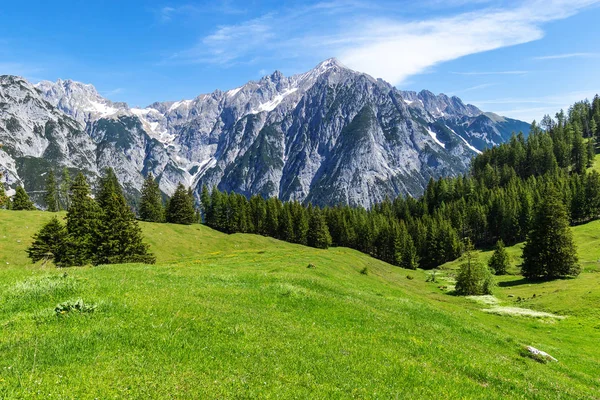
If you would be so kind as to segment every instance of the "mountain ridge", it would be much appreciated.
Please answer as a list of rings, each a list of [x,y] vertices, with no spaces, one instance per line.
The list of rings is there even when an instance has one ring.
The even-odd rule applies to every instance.
[[[64,113],[63,117],[74,121],[73,130],[86,133],[89,139],[80,146],[95,154],[87,164],[69,162],[65,154],[49,163],[84,170],[91,176],[98,175],[103,167],[112,166],[128,192],[134,196],[138,193],[145,174],[152,173],[158,177],[162,191],[170,195],[179,182],[186,184],[198,195],[203,184],[250,195],[277,196],[285,200],[311,201],[319,205],[345,203],[367,207],[380,200],[402,194],[420,195],[429,178],[466,172],[471,157],[482,149],[507,140],[513,131],[528,129],[528,124],[503,117],[495,118],[453,96],[435,95],[429,91],[413,92],[400,91],[385,81],[349,69],[335,59],[327,59],[308,72],[287,77],[278,71],[228,91],[218,90],[189,99],[154,103],[144,108],[131,107],[124,102],[113,102],[101,96],[94,86],[69,80],[43,81],[34,85],[21,78],[2,85],[3,116],[0,122],[0,142],[11,144],[9,153],[21,153],[20,157],[44,158],[42,154],[29,151],[27,142],[17,141],[14,136],[30,135],[30,139],[43,140],[31,128],[28,132],[10,131],[7,127],[10,118],[20,118],[23,123],[29,118],[8,94],[10,85],[17,86],[29,100],[49,105],[42,113]],[[8,171],[9,183],[23,182],[33,190],[40,189],[33,171],[19,174],[16,160],[0,151],[0,164]],[[348,133],[360,135],[361,140],[347,140]],[[37,125],[45,124],[49,118],[42,118]]]

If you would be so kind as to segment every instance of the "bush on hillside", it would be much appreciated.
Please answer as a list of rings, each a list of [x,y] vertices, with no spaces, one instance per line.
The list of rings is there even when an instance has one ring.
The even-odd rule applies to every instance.
[[[455,290],[457,294],[466,296],[471,295],[487,295],[492,294],[494,283],[492,275],[488,267],[479,261],[477,254],[473,251],[473,247],[470,241],[467,241],[463,258],[456,281]]]

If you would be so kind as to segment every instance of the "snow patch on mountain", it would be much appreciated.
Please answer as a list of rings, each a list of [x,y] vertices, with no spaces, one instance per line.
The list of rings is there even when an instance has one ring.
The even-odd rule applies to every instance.
[[[438,144],[443,148],[446,148],[446,145],[438,139],[437,135],[434,131],[429,128],[426,128],[427,131],[430,137]]]
[[[465,139],[461,136],[457,134],[454,130],[448,127],[454,134],[462,140],[467,147],[473,151],[478,154],[482,154],[482,152],[473,146]]]
[[[193,101],[194,100],[181,100],[183,101],[178,101],[172,104],[169,109],[169,112],[171,112],[181,107],[182,106],[188,107]]]
[[[267,112],[273,111],[286,97],[298,90],[297,86],[296,88],[292,88],[288,89],[282,93],[277,95],[271,100],[267,102],[260,104],[257,111],[251,111],[250,114],[254,114],[266,111]]]

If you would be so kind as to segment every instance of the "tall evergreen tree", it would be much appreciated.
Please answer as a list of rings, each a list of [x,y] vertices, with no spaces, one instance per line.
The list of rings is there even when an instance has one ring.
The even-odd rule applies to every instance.
[[[195,211],[192,196],[191,198],[188,191],[183,184],[179,183],[174,193],[169,202],[166,217],[167,222],[171,223],[188,225],[193,223],[195,219]]]
[[[502,240],[499,240],[496,245],[494,252],[488,263],[490,270],[494,272],[495,275],[505,275],[510,264],[509,260],[509,256],[505,248]]]
[[[209,215],[211,207],[211,203],[210,200],[211,200],[209,191],[207,186],[203,184],[202,188],[200,200],[201,204],[201,206],[204,222],[208,224]]]
[[[25,190],[22,186],[17,186],[15,195],[13,196],[12,203],[12,210],[35,210],[36,208]]]
[[[55,175],[53,170],[51,170],[47,173],[46,184],[46,189],[44,199],[48,211],[52,212],[56,212],[60,210],[60,204],[59,200],[58,189]]]
[[[523,251],[523,262],[521,266],[522,274],[528,278],[554,278],[579,275],[580,271],[576,250],[569,224],[569,220],[566,208],[555,189],[550,188],[544,194],[535,212]]]
[[[3,175],[0,171],[0,209],[5,208],[8,206],[9,200],[8,196],[6,195],[4,183],[3,179]]]
[[[105,264],[138,262],[151,264],[155,263],[155,258],[148,250],[149,246],[143,242],[143,235],[133,212],[127,203],[117,178],[112,169],[108,168],[100,181],[100,188],[97,196],[99,205],[102,209],[97,239],[97,250],[94,255],[93,260],[94,264]]]
[[[151,173],[149,173],[145,180],[142,188],[142,192],[139,209],[139,215],[141,220],[149,222],[164,222],[165,218],[165,211],[163,205],[160,188],[158,184]]]
[[[308,246],[317,248],[326,249],[331,245],[331,238],[326,221],[321,211],[318,207],[314,207],[310,213],[309,222],[309,227],[307,237],[307,242]]]
[[[92,258],[97,250],[97,246],[100,222],[100,215],[101,211],[95,200],[91,198],[90,189],[85,176],[80,172],[71,185],[69,195],[70,203],[67,214],[67,222],[66,226],[67,230],[69,243],[65,263],[69,265],[84,265],[92,262]]]
[[[53,217],[50,221],[43,226],[38,233],[33,236],[33,243],[27,250],[28,255],[34,263],[41,260],[52,261],[58,266],[63,266],[65,259],[67,247],[67,231],[63,224],[59,221],[57,217]]]
[[[63,209],[68,210],[70,206],[70,201],[71,181],[71,177],[68,168],[64,167],[62,173],[62,180],[60,184],[60,202]]]

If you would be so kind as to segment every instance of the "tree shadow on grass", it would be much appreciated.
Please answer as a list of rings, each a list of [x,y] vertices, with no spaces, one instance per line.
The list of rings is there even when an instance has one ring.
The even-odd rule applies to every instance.
[[[524,278],[521,278],[521,279],[509,281],[498,282],[497,285],[500,287],[512,287],[519,286],[527,284],[535,283],[541,281],[535,281]]]
[[[497,285],[500,287],[512,287],[519,286],[527,284],[536,284],[554,281],[559,280],[568,280],[575,279],[575,277],[567,276],[557,277],[540,278],[534,279],[522,278],[517,280],[511,281],[498,282]]]

